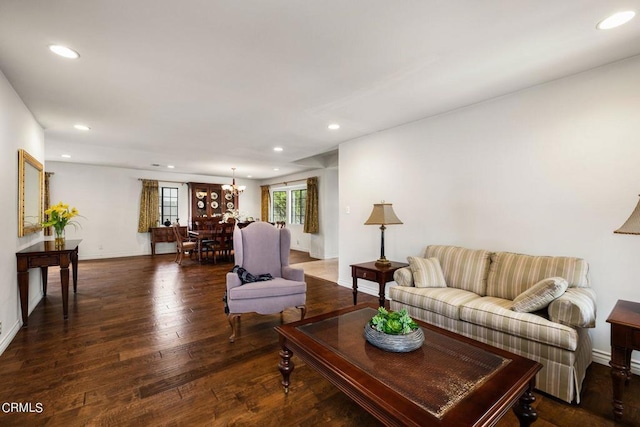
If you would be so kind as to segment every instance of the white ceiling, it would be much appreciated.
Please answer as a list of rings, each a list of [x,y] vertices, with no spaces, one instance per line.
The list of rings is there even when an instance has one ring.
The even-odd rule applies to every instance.
[[[309,162],[301,160],[337,149],[341,142],[485,100],[640,53],[640,16],[623,27],[607,31],[595,30],[596,23],[616,10],[640,9],[639,0],[395,0],[0,0],[0,68],[45,131],[45,161],[65,161],[156,170],[175,164],[175,172],[226,176],[237,166],[237,177],[268,178],[305,170]],[[61,43],[79,51],[81,59],[71,60],[53,55],[46,46]],[[75,123],[85,123],[93,129],[85,133],[72,128]],[[342,126],[337,132],[326,129],[334,121]],[[284,147],[283,153],[273,152],[274,145]]]

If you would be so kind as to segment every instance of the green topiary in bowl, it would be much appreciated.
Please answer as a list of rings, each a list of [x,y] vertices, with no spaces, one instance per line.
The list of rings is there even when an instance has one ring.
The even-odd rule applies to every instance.
[[[394,352],[408,352],[413,351],[421,347],[424,341],[424,334],[422,330],[409,316],[406,309],[395,312],[389,312],[385,308],[380,307],[377,314],[368,322],[364,325],[364,331],[365,339],[371,344],[384,350]]]
[[[389,312],[383,307],[378,307],[378,313],[370,320],[369,324],[377,331],[393,335],[407,334],[419,328],[418,325],[414,322],[408,314],[406,309],[394,312]]]

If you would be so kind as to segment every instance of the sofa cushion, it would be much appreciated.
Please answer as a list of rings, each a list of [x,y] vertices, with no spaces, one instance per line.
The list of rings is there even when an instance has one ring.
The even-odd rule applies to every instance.
[[[574,327],[589,328],[595,328],[596,312],[595,292],[590,288],[570,288],[562,296],[555,300],[549,305],[548,310],[550,320],[566,325]]]
[[[421,308],[456,320],[460,320],[460,307],[464,304],[472,300],[480,298],[477,294],[464,290],[452,288],[423,288],[396,286],[390,288],[390,296],[392,300],[404,304]]]
[[[517,312],[532,312],[540,310],[547,307],[551,302],[563,294],[566,290],[568,285],[566,280],[560,277],[543,279],[516,297],[513,302],[511,309]]]
[[[461,320],[515,336],[573,351],[577,348],[578,334],[574,328],[553,322],[540,315],[532,313],[518,313],[510,310],[513,301],[494,297],[482,297],[467,302],[460,309]]]
[[[492,257],[487,282],[486,295],[506,299],[513,300],[527,289],[543,279],[551,277],[561,277],[568,281],[568,287],[588,287],[588,264],[583,259],[566,257],[533,256],[504,252],[496,252]]]
[[[413,276],[415,287],[421,288],[428,287],[447,287],[443,273],[439,262],[437,258],[407,257]]]
[[[438,259],[443,272],[446,283],[448,287],[461,289],[473,292],[481,296],[486,295],[486,284],[491,252],[484,250],[475,250],[452,246],[431,245],[426,248],[425,258],[430,258],[434,257]]]

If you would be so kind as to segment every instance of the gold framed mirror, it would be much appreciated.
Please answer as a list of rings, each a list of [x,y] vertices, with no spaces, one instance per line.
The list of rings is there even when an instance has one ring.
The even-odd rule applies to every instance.
[[[44,178],[43,165],[37,160],[23,149],[19,149],[19,174],[18,178],[19,186],[19,201],[18,236],[22,237],[28,234],[41,230],[41,226],[43,215],[43,200]]]

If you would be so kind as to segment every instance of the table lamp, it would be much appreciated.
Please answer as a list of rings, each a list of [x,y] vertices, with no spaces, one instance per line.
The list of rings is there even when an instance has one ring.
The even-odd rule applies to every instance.
[[[614,231],[614,233],[623,234],[627,234],[640,235],[640,201],[635,208],[631,215],[623,225],[618,229]]]
[[[375,263],[376,266],[381,267],[387,267],[392,263],[385,258],[384,232],[386,228],[385,225],[398,224],[403,224],[393,211],[392,204],[383,202],[378,204],[375,204],[369,218],[364,224],[367,225],[380,225],[381,235],[381,250],[380,258]]]

